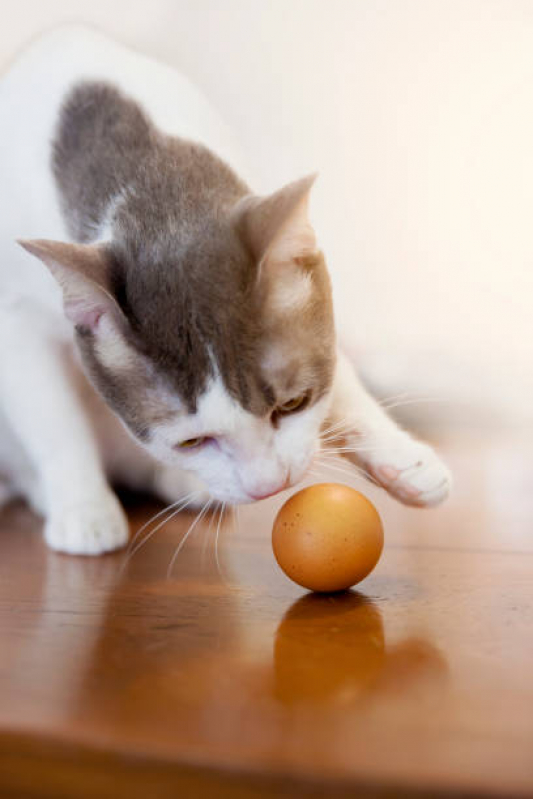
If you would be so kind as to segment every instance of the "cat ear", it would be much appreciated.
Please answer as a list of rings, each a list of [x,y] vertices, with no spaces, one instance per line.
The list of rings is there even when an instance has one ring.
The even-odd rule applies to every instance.
[[[316,178],[316,173],[291,183],[271,195],[264,197],[249,196],[240,201],[236,210],[239,226],[243,237],[263,270],[266,266],[285,265],[297,262],[316,252],[316,241],[314,232],[308,220],[308,202],[310,190]]]
[[[62,289],[65,315],[74,325],[95,332],[102,317],[106,314],[121,326],[127,321],[113,296],[111,285],[112,263],[111,256],[105,247],[97,245],[86,245],[66,243],[48,240],[19,240],[18,243],[31,254],[39,258],[48,268]]]

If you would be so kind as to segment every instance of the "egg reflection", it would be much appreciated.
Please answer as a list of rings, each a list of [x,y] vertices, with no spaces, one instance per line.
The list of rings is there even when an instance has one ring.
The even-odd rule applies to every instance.
[[[293,604],[281,621],[275,637],[274,650],[275,696],[286,704],[306,700],[315,701],[337,696],[340,700],[360,691],[369,685],[383,666],[385,657],[385,637],[381,613],[373,602],[355,591],[333,596],[306,595]]]
[[[291,606],[280,623],[275,636],[273,658],[274,673],[273,690],[276,699],[286,705],[327,703],[331,707],[340,704],[349,704],[363,697],[378,696],[393,698],[419,697],[427,691],[433,695],[437,685],[446,682],[448,674],[447,661],[440,650],[424,638],[412,636],[390,646],[386,641],[382,616],[376,604],[358,592],[351,592],[330,596],[312,594],[304,596]]]

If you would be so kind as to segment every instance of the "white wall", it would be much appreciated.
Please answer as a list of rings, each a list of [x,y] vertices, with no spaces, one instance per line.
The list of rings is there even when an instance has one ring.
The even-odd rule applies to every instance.
[[[317,168],[321,174],[314,199],[313,214],[334,275],[339,322],[370,376],[392,394],[404,389],[452,400],[437,407],[450,408],[456,400],[470,400],[479,410],[497,409],[511,420],[533,418],[533,3],[528,0],[150,0],[19,0],[0,3],[0,65],[33,34],[63,20],[89,21],[130,44],[179,67],[196,80],[240,134],[246,148],[256,156],[262,191]]]

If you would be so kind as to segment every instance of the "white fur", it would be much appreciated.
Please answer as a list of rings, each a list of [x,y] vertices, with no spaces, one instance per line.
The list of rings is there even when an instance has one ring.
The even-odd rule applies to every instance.
[[[47,270],[14,242],[17,237],[68,240],[50,170],[50,141],[61,103],[70,86],[81,77],[110,79],[138,101],[163,131],[201,141],[232,164],[245,177],[243,163],[227,129],[199,93],[181,74],[132,52],[89,30],[67,27],[56,30],[34,43],[0,80],[0,118],[2,122],[2,147],[0,151],[0,186],[5,198],[0,216],[0,472],[7,475],[0,500],[18,494],[25,496],[36,510],[47,517],[45,535],[51,547],[70,552],[93,554],[123,545],[127,538],[127,522],[108,484],[108,477],[118,478],[135,488],[154,488],[167,500],[182,497],[194,486],[200,494],[203,484],[181,474],[180,466],[193,472],[219,500],[243,502],[301,480],[315,452],[320,425],[328,412],[331,398],[327,397],[306,410],[283,419],[278,430],[247,413],[229,397],[218,377],[201,399],[195,420],[185,415],[176,400],[174,421],[157,427],[147,452],[134,442],[85,379],[74,351],[71,328],[63,316],[60,290]],[[377,444],[377,453],[366,460],[376,473],[381,465],[393,467],[399,475],[385,486],[400,498],[427,504],[443,497],[448,474],[432,452],[397,429],[361,387],[348,364],[340,360],[330,416],[348,419],[354,438],[361,431]],[[212,435],[217,442],[197,451],[179,452],[174,445],[183,438]],[[129,357],[117,340],[105,356],[114,368]],[[306,293],[305,280],[285,296],[285,303],[297,307]],[[110,227],[105,223],[99,233],[104,238]]]

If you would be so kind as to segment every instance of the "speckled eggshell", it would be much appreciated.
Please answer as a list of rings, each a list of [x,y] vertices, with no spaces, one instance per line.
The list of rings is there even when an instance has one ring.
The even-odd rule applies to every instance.
[[[288,577],[301,586],[317,592],[332,592],[346,589],[358,583],[370,573],[378,562],[383,546],[383,529],[380,517],[373,504],[363,495],[351,487],[334,483],[321,483],[301,490],[295,494],[282,506],[274,522],[272,541],[274,553],[278,564]]]

